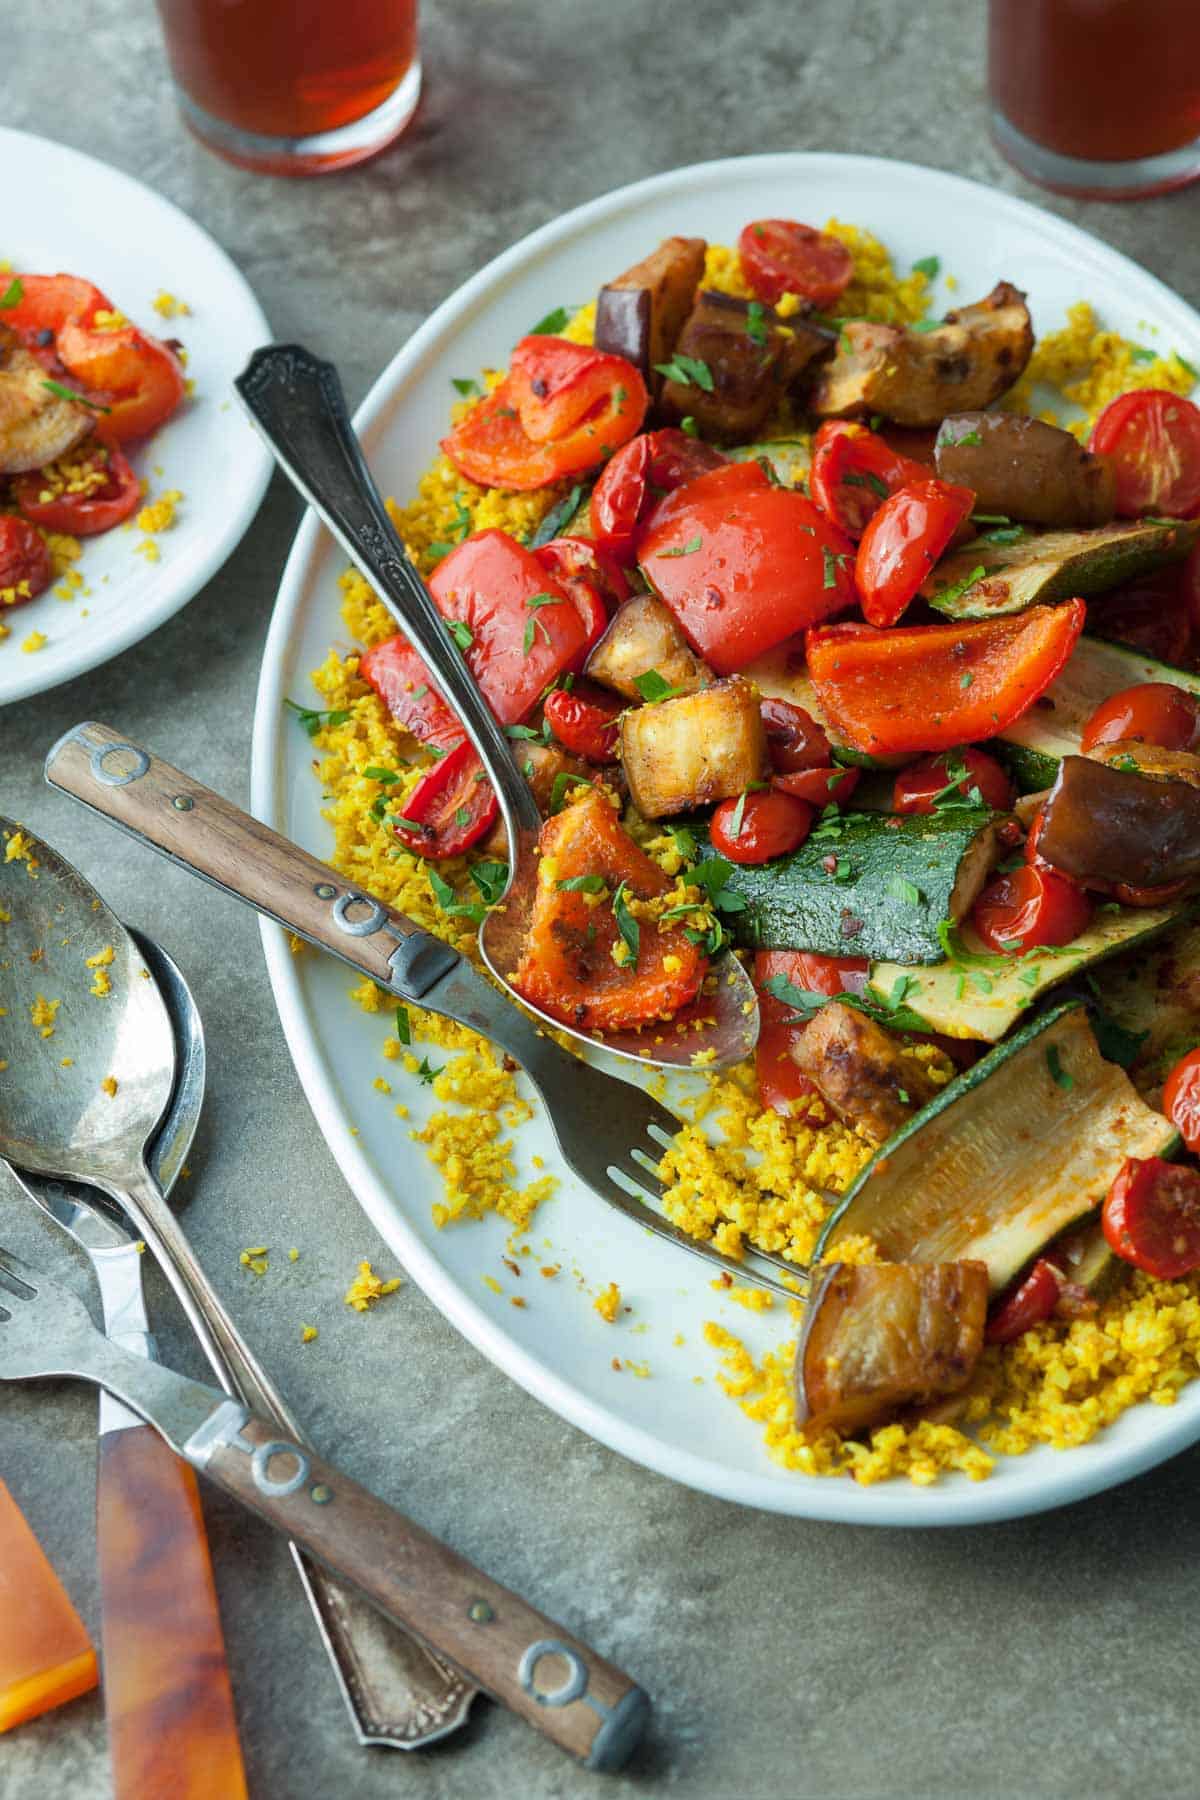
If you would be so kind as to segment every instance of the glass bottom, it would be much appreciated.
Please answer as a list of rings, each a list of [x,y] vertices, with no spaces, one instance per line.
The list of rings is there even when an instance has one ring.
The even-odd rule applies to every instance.
[[[1021,133],[995,106],[989,115],[993,140],[1007,160],[1026,177],[1054,191],[1076,197],[1114,200],[1133,199],[1169,191],[1200,179],[1200,138],[1181,148],[1152,157],[1126,161],[1104,161],[1076,158],[1056,153]]]
[[[294,176],[314,175],[332,172],[366,160],[382,151],[406,129],[415,112],[420,98],[422,77],[420,60],[415,60],[389,98],[364,116],[335,130],[296,138],[267,136],[240,130],[199,107],[177,84],[176,96],[184,122],[205,146],[238,166],[257,172]]]

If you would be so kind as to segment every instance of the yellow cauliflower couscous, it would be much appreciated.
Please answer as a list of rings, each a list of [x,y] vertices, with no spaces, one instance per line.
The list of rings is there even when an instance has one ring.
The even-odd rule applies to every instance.
[[[783,1467],[808,1475],[847,1475],[865,1485],[901,1475],[922,1486],[951,1471],[984,1480],[1000,1454],[1016,1455],[1038,1444],[1066,1447],[1084,1442],[1140,1400],[1166,1405],[1200,1370],[1200,1276],[1165,1284],[1136,1273],[1090,1317],[1048,1321],[1010,1345],[987,1347],[967,1393],[960,1425],[924,1420],[892,1423],[844,1440],[831,1431],[812,1443],[796,1431],[790,1341],[782,1340],[757,1359],[734,1333],[711,1321],[703,1333],[723,1391],[761,1427],[767,1452]],[[686,1120],[661,1165],[666,1213],[675,1223],[736,1259],[750,1246],[805,1264],[833,1200],[848,1189],[873,1152],[865,1137],[818,1111],[812,1123],[787,1119],[761,1106],[752,1064],[694,1080]],[[475,925],[443,909],[422,861],[397,844],[379,822],[381,785],[368,771],[389,770],[388,799],[398,811],[423,770],[418,744],[398,727],[358,673],[359,649],[330,654],[313,676],[326,715],[314,735],[315,763],[334,836],[332,865],[471,956],[475,954]],[[442,1108],[410,1135],[440,1172],[444,1194],[433,1213],[440,1228],[494,1211],[520,1235],[557,1184],[550,1174],[522,1185],[517,1177],[513,1135],[529,1112],[512,1073],[492,1046],[459,1025],[407,1006],[402,1036],[389,1037],[383,1054],[432,1089]],[[1119,394],[1147,384],[1189,392],[1195,372],[1171,350],[1151,351],[1102,328],[1087,302],[1078,303],[1062,329],[1045,336],[1006,404],[1030,411],[1048,393],[1043,412],[1085,435],[1100,410]],[[480,488],[438,454],[408,504],[388,507],[410,554],[424,573],[469,532],[496,526],[524,541],[570,488],[569,481],[527,494]],[[930,307],[930,275],[918,269],[899,273],[882,243],[858,227],[831,220],[827,228],[852,251],[856,271],[836,313],[906,324],[922,320]],[[361,575],[350,569],[341,577],[343,621],[355,645],[365,648],[394,635],[394,624]],[[706,253],[705,285],[747,297],[735,251],[714,244]],[[713,1283],[753,1312],[801,1315],[755,1288],[733,1288]],[[367,981],[353,995],[369,1012],[391,1010],[394,999]],[[923,1074],[938,1087],[954,1073],[940,1052],[923,1050]],[[469,883],[466,858],[439,864],[437,873],[458,893]],[[615,1320],[621,1290],[611,1281],[592,1302],[602,1318]],[[595,307],[578,310],[564,335],[590,343]],[[669,840],[647,828],[638,836],[674,875]],[[874,1246],[866,1239],[838,1246],[842,1260],[874,1261]],[[365,1266],[347,1302],[369,1305],[375,1280]],[[783,420],[802,459],[806,439]],[[484,371],[481,388],[495,387],[499,373]]]

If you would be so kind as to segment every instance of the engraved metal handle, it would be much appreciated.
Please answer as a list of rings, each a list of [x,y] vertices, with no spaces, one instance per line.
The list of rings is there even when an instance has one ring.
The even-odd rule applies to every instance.
[[[509,837],[513,868],[521,832],[538,834],[542,822],[528,785],[520,773],[507,739],[488,707],[388,515],[350,421],[337,369],[300,345],[276,345],[257,350],[234,385],[248,413],[282,469],[364,575],[431,670],[442,693],[459,716],[494,785]]]

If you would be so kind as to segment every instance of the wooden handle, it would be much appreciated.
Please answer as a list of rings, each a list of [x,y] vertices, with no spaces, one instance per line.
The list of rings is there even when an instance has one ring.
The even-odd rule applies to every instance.
[[[97,1498],[97,1537],[102,1606],[103,1684],[116,1800],[213,1800],[244,1800],[247,1791],[206,1534],[193,1470],[175,1456],[153,1427],[141,1424],[108,1432],[100,1438]]]
[[[50,750],[45,763],[46,779],[156,849],[183,864],[400,995],[416,1002],[459,961],[456,951],[383,903],[340,879],[334,871],[252,817],[106,725],[85,721],[63,736]]]
[[[356,1584],[376,1605],[450,1659],[475,1682],[593,1770],[613,1770],[623,1765],[649,1717],[649,1698],[629,1677],[375,1496],[307,1450],[278,1437],[276,1427],[250,1417],[235,1436],[223,1434],[205,1444],[199,1466],[221,1487]]]

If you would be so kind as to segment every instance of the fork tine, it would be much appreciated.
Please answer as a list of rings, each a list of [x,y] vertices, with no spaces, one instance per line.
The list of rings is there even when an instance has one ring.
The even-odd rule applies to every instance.
[[[14,1255],[0,1248],[0,1284],[17,1300],[33,1299],[39,1292],[38,1282],[34,1278],[36,1274],[32,1267]]]
[[[757,1251],[740,1261],[728,1257],[709,1244],[692,1236],[667,1218],[653,1205],[641,1178],[614,1161],[608,1168],[609,1190],[600,1190],[602,1197],[632,1221],[641,1225],[653,1234],[674,1244],[705,1260],[736,1279],[748,1280],[788,1299],[800,1298],[803,1292],[788,1286],[765,1268],[757,1266],[760,1260],[777,1261],[773,1258],[761,1259]],[[807,1272],[792,1265],[780,1264],[790,1278],[803,1283]]]
[[[809,1280],[811,1272],[807,1265],[796,1263],[774,1252],[753,1245],[750,1251],[751,1255],[772,1265],[799,1282],[802,1288]],[[639,1146],[633,1146],[627,1154],[646,1172],[643,1183],[654,1197],[661,1201],[663,1190],[662,1181],[657,1172],[658,1161]],[[659,1142],[661,1134],[658,1127],[651,1125],[646,1128],[649,1135]]]

